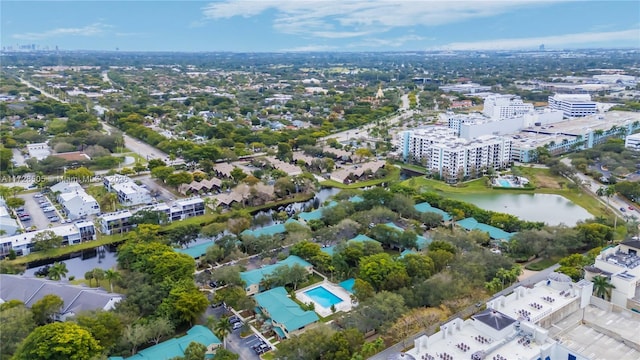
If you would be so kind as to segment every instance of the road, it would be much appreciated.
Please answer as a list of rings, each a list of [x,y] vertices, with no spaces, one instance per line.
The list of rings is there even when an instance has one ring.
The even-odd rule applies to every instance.
[[[368,137],[368,132],[377,125],[374,123],[369,123],[358,128],[347,130],[329,135],[319,139],[325,141],[331,138],[335,138],[339,142],[343,143],[348,141],[350,139],[354,139],[362,137]],[[414,115],[415,111],[409,109],[409,105],[408,94],[406,94],[401,97],[402,104],[397,114],[383,121],[389,126],[393,126],[402,120],[406,120]]]
[[[609,207],[617,216],[626,220],[630,217],[638,218],[637,211],[629,209],[630,204],[621,197],[615,194],[611,197],[604,200],[596,194],[599,188],[606,187],[606,185],[601,184],[592,178],[580,172],[576,172],[576,176],[581,182],[584,188],[594,196],[599,199],[602,204]],[[564,158],[560,161],[568,166],[572,166],[570,158]]]
[[[44,90],[36,86],[32,83],[22,78],[18,78],[20,82],[21,82],[29,87],[30,87],[39,91],[43,95],[47,97],[63,103],[67,103],[67,101],[63,100],[52,94],[51,94]]]
[[[556,264],[531,276],[521,282],[514,283],[513,285],[495,294],[491,299],[498,297],[502,295],[506,295],[514,291],[514,289],[520,286],[528,286],[546,280],[549,274],[559,268],[559,264]],[[369,360],[388,360],[391,356],[400,352],[404,346],[402,342],[392,346],[377,354],[369,358]],[[454,319],[455,318],[466,318],[475,313],[480,309],[474,304],[451,316],[445,323]],[[409,337],[404,344],[406,346],[410,346],[414,344],[414,340],[419,337],[428,333],[430,335],[435,333],[440,324],[436,324],[429,329]]]
[[[124,146],[140,156],[146,160],[154,159],[158,159],[167,160],[168,156],[167,154],[150,145],[128,135],[123,134],[124,142]],[[113,132],[120,131],[104,121],[101,121],[104,130],[109,134]]]

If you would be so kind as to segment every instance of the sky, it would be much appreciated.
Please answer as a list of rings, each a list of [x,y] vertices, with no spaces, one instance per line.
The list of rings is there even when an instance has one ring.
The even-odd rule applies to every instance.
[[[0,5],[0,45],[4,48],[33,44],[39,47],[58,48],[63,50],[186,51],[277,52],[344,51],[507,50],[537,50],[543,43],[546,49],[607,48],[640,48],[640,1],[561,1],[499,0],[495,1],[419,0],[281,0],[151,1],[59,1],[1,0]]]

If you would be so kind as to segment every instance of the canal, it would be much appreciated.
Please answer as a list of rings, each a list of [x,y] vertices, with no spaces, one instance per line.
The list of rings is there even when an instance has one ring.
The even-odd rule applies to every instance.
[[[525,194],[503,193],[493,193],[489,194],[467,194],[463,195],[455,194],[446,195],[454,199],[471,203],[483,209],[514,215],[525,221],[543,222],[549,225],[555,225],[564,224],[568,226],[575,226],[577,222],[592,218],[593,216],[583,208],[575,204],[571,201],[560,195],[550,194]]]
[[[84,274],[89,271],[95,268],[100,268],[104,270],[115,268],[117,261],[117,253],[114,247],[109,247],[105,246],[97,249],[90,249],[79,253],[75,253],[57,261],[66,263],[68,271],[66,278],[73,276],[77,279],[84,279]],[[35,273],[42,268],[53,263],[51,258],[41,262],[28,264],[28,267],[24,273],[24,276],[35,277]]]

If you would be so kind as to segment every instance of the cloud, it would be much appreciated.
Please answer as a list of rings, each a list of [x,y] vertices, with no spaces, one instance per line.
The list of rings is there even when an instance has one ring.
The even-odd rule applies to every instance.
[[[87,37],[103,34],[106,30],[112,26],[98,22],[83,27],[73,28],[58,28],[41,32],[32,32],[12,35],[12,38],[22,40],[40,40],[64,36],[83,36]]]
[[[506,39],[496,39],[483,41],[450,43],[433,49],[434,50],[512,50],[536,48],[543,43],[548,48],[573,47],[585,44],[594,44],[628,40],[637,42],[640,37],[640,28],[621,31],[603,32],[590,32],[560,35],[541,37]]]
[[[259,0],[223,0],[206,5],[203,9],[204,19],[225,19],[235,17],[253,17],[269,11],[274,13],[273,26],[277,31],[288,34],[305,35],[322,38],[334,38],[357,37],[386,32],[393,28],[408,27],[419,25],[434,26],[463,21],[473,18],[489,17],[509,12],[522,7],[553,3],[553,1],[514,0],[482,1],[382,0]]]
[[[426,38],[415,34],[406,35],[394,38],[365,38],[355,43],[348,45],[353,48],[362,47],[399,47],[403,45],[408,42],[417,41],[434,40],[434,38]]]

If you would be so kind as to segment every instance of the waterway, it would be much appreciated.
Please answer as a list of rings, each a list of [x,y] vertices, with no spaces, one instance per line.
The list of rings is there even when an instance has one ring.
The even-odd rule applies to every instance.
[[[535,194],[494,193],[490,194],[479,194],[449,195],[449,197],[466,202],[471,203],[483,209],[514,215],[525,221],[543,222],[549,225],[555,225],[564,224],[568,226],[574,226],[579,221],[585,220],[593,217],[589,212],[561,195],[549,194]]]
[[[68,270],[67,278],[73,276],[77,279],[83,279],[85,273],[95,268],[100,268],[104,270],[115,268],[117,261],[117,254],[114,248],[105,246],[95,249],[86,250],[80,253],[71,254],[72,258],[63,259],[59,259],[56,261],[65,262]],[[47,265],[54,262],[50,259],[39,263],[33,263],[28,265],[28,269],[24,272],[24,276],[34,277],[36,272]]]

